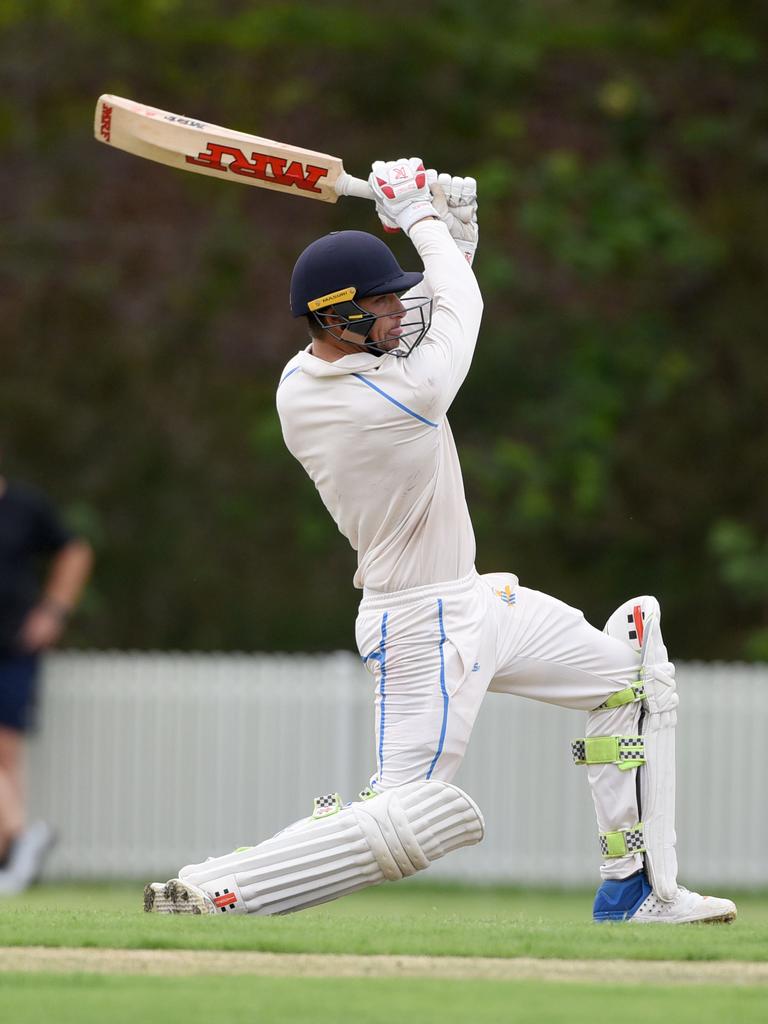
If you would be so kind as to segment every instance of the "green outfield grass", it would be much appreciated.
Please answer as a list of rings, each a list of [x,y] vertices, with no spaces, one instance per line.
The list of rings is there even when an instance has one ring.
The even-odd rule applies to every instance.
[[[711,1021],[765,1024],[768,997],[765,989],[706,987],[648,988],[528,982],[377,980],[210,978],[133,978],[77,975],[70,977],[7,975],[2,977],[3,1019],[14,1024],[105,1024],[154,1024],[242,1024],[253,1021],[286,1024],[338,1024],[347,1020],[360,1024],[391,1024],[398,1021],[434,1024],[530,1024],[589,1024],[618,1015],[637,1021],[673,1021],[677,1024],[700,1024]]]
[[[455,887],[412,882],[375,888],[321,908],[285,918],[162,917],[141,912],[141,885],[46,885],[0,904],[0,945],[24,945],[167,949],[254,950],[285,952],[389,953],[473,956],[713,960],[768,960],[768,893],[739,895],[740,918],[733,926],[673,928],[591,924],[591,893]],[[42,974],[0,973],[2,1019],[10,1024],[225,1024],[257,1021],[261,1024],[391,1024],[395,1021],[443,1024],[588,1024],[619,1014],[643,1021],[672,1020],[677,1024],[756,1024],[768,1020],[768,987],[737,985],[600,985],[579,981],[572,982],[371,978],[279,978],[221,974],[202,977],[156,977],[90,973]],[[631,983],[632,964],[626,964],[627,978]]]
[[[374,888],[320,908],[282,918],[228,917],[169,917],[144,914],[141,910],[141,885],[44,885],[0,904],[0,946],[16,945],[247,950],[326,953],[456,955],[462,956],[718,960],[768,960],[768,893],[738,895],[739,919],[731,926],[648,927],[619,924],[595,925],[590,921],[591,893],[480,888],[472,889],[426,884],[415,881]]]

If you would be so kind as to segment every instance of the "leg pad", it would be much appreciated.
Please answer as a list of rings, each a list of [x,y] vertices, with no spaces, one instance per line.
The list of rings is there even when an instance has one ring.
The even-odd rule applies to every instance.
[[[185,867],[179,872],[179,879],[203,890],[212,900],[225,889],[235,897],[229,905],[230,911],[265,915],[284,914],[320,904],[371,885],[412,875],[456,848],[480,842],[484,833],[483,817],[474,802],[456,786],[435,780],[399,786],[317,818],[303,819],[255,847]]]

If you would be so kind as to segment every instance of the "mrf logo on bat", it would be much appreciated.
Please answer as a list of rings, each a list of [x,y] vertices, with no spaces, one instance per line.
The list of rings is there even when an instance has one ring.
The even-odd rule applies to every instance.
[[[206,167],[222,173],[231,173],[254,178],[288,187],[293,186],[304,191],[318,193],[322,191],[316,187],[319,181],[330,173],[328,168],[310,164],[304,165],[299,161],[294,160],[289,165],[286,158],[255,152],[249,157],[240,149],[234,146],[209,142],[205,150],[199,153],[197,157],[186,156],[187,163]]]
[[[111,123],[113,110],[112,106],[103,102],[101,111],[100,128],[100,135],[105,142],[110,142],[111,138]]]

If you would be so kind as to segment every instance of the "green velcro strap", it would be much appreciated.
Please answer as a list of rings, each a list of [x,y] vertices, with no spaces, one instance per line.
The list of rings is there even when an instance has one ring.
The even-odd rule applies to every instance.
[[[364,801],[369,800],[375,798],[378,794],[369,786],[367,786],[359,793],[358,798],[360,801]]]
[[[342,801],[339,793],[334,793],[314,798],[314,808],[312,816],[313,819],[319,819],[327,817],[337,813],[342,809]]]
[[[643,684],[639,682],[614,693],[604,702],[594,710],[605,710],[617,708],[633,702],[639,702],[645,698],[645,690]]]
[[[612,832],[599,833],[601,854],[607,858],[617,858],[645,851],[643,828],[643,824],[639,823],[633,827]]]
[[[578,765],[603,764],[616,764],[619,770],[625,771],[645,764],[644,749],[644,741],[642,736],[596,736],[572,741],[573,762]]]

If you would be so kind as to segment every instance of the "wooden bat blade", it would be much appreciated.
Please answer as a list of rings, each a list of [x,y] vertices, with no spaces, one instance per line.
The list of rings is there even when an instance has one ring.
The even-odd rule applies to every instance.
[[[367,183],[347,175],[340,158],[258,137],[137,103],[121,97],[105,94],[97,102],[94,123],[94,134],[97,140],[141,157],[184,170],[253,186],[335,203],[341,195],[355,195],[373,198]]]

